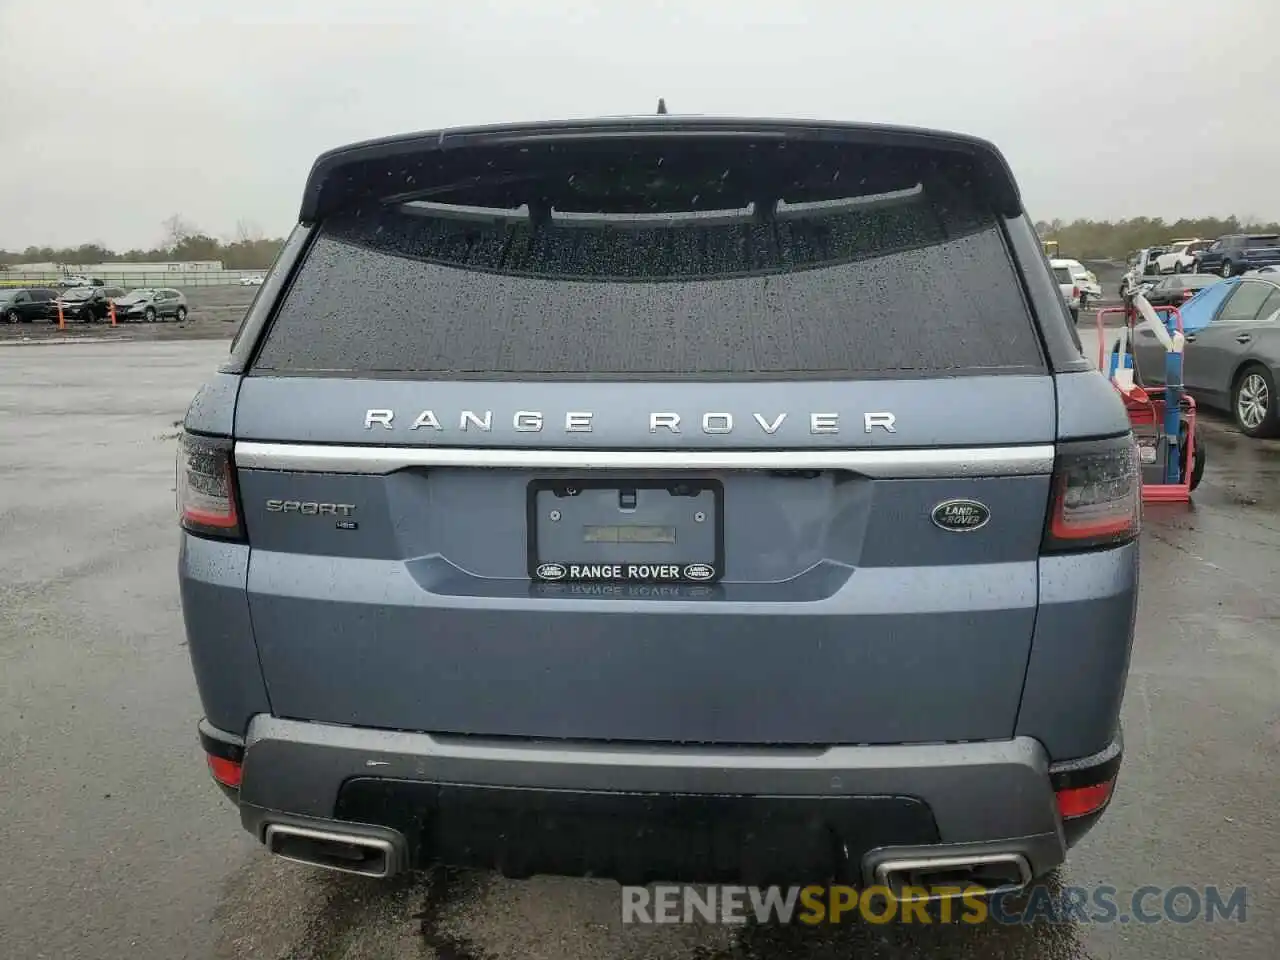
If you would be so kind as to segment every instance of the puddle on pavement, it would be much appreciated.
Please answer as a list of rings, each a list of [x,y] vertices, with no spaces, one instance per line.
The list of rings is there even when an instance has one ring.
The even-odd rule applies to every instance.
[[[832,925],[720,925],[703,922],[628,926],[621,923],[620,888],[613,882],[537,876],[529,880],[508,880],[486,872],[448,869],[388,882],[322,872],[256,857],[227,887],[215,920],[221,928],[218,957],[229,960],[396,960],[400,957],[442,960],[726,960],[893,958],[936,956],[957,960],[972,958],[1048,958],[1064,960],[1089,954],[1072,924],[1039,922],[1030,925],[942,923],[936,911],[930,924],[870,923],[859,920]],[[1056,875],[1044,883],[1051,897],[1060,895],[1062,882]],[[952,915],[958,919],[964,912],[958,904]]]
[[[1201,432],[1206,452],[1206,470],[1204,482],[1193,494],[1194,501],[1202,505],[1244,509],[1266,513],[1280,511],[1280,440],[1259,440],[1246,437],[1216,415],[1205,415]],[[1186,505],[1166,505],[1150,504],[1147,508],[1148,515],[1162,519],[1175,517],[1179,510],[1186,512]]]

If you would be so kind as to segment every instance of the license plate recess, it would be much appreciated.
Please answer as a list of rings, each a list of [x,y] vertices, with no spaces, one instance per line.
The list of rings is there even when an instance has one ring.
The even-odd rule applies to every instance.
[[[724,569],[723,490],[720,481],[709,479],[613,479],[567,480],[535,479],[528,486],[528,570],[530,578],[539,582],[688,583],[704,584],[720,580]]]

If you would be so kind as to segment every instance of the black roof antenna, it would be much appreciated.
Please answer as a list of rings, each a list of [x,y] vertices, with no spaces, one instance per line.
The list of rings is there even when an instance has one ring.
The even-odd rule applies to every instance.
[[[664,98],[660,98],[658,102],[657,111],[657,115],[666,115],[668,113]]]

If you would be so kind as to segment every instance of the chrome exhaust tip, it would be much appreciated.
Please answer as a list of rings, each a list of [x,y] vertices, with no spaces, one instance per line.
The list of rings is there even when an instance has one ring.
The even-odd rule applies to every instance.
[[[885,860],[874,866],[876,884],[888,890],[890,896],[897,900],[934,901],[959,898],[979,888],[982,896],[1017,893],[1029,887],[1033,879],[1029,861],[1022,853],[1000,853],[946,856],[925,856]]]
[[[402,860],[397,844],[388,838],[324,829],[318,829],[281,823],[270,823],[265,827],[264,842],[269,852],[285,860],[297,863],[374,878],[389,878],[399,870]]]

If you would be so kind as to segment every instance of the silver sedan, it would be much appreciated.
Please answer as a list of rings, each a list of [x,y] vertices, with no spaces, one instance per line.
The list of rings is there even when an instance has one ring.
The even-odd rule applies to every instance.
[[[1280,400],[1276,388],[1280,359],[1280,274],[1256,273],[1209,287],[1187,304],[1185,318],[1209,319],[1187,334],[1182,377],[1187,390],[1203,405],[1231,412],[1240,431],[1251,437],[1280,437]],[[1134,341],[1135,362],[1143,382],[1160,385],[1164,379],[1166,351],[1153,332],[1139,328]]]

